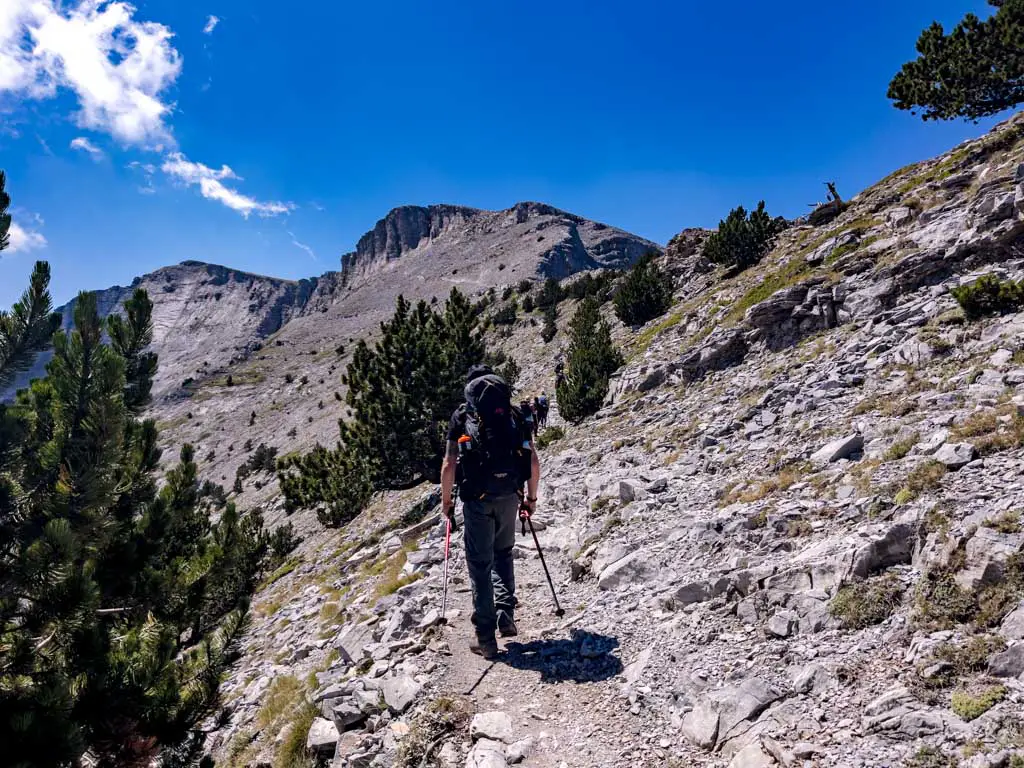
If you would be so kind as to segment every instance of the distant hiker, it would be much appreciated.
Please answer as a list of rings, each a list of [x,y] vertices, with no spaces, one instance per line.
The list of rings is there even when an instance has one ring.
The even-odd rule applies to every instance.
[[[470,651],[490,660],[498,654],[495,631],[506,637],[515,636],[515,581],[512,555],[518,511],[529,516],[535,508],[540,467],[529,426],[519,408],[511,405],[511,392],[507,383],[487,366],[477,365],[470,369],[464,391],[466,402],[453,412],[447,436],[447,448],[441,475],[442,505],[446,515],[454,515],[453,489],[457,480],[463,505],[466,556],[473,594],[472,622],[477,636]],[[525,497],[520,497],[524,483],[527,488]]]
[[[549,409],[549,401],[546,392],[542,391],[541,395],[537,398],[535,398],[539,420],[539,426],[542,428],[546,428]]]
[[[522,400],[519,407],[523,417],[532,436],[536,437],[538,430],[538,418],[536,409],[531,404],[528,400]]]

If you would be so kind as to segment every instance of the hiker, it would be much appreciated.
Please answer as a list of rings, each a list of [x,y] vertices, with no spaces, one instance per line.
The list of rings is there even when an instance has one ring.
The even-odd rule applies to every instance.
[[[540,427],[542,428],[546,428],[549,409],[549,403],[546,392],[542,391],[541,395],[535,399]]]
[[[529,517],[535,508],[540,467],[531,432],[518,408],[512,408],[509,385],[486,365],[474,365],[469,371],[465,388],[466,402],[453,412],[447,436],[447,447],[441,474],[442,509],[452,519],[454,514],[453,489],[457,481],[463,505],[466,557],[473,594],[473,612],[471,618],[477,636],[469,650],[488,659],[494,659],[498,653],[495,631],[503,637],[515,637],[518,633],[515,621],[515,581],[512,554],[517,514]],[[522,497],[524,483],[527,490]]]
[[[519,407],[525,421],[532,436],[536,437],[538,430],[538,418],[536,409],[531,404],[528,400],[522,400]]]

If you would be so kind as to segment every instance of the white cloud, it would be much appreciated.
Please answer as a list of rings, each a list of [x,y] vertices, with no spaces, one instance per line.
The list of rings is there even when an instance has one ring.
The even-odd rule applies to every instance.
[[[203,197],[219,202],[247,217],[253,212],[265,217],[287,213],[294,209],[294,205],[290,203],[272,202],[262,202],[242,194],[222,183],[227,180],[241,181],[242,180],[228,165],[223,165],[219,170],[188,160],[181,152],[168,154],[161,167],[166,174],[188,185],[197,185]]]
[[[298,241],[294,233],[290,231],[286,230],[287,234],[291,237],[292,244],[298,248],[304,251],[310,256],[312,260],[316,261],[318,260],[316,255],[312,248],[308,245]]]
[[[103,151],[92,143],[87,137],[77,137],[70,142],[70,148],[88,153],[94,161],[100,162],[105,156]]]
[[[135,8],[127,3],[104,0],[82,0],[66,5],[50,0],[4,0],[0,5],[0,91],[35,99],[51,98],[63,89],[74,93],[80,109],[75,118],[80,126],[109,133],[125,144],[154,147],[174,142],[165,122],[172,108],[166,93],[181,72],[181,57],[171,43],[172,33],[164,24],[135,20]]]
[[[164,24],[136,19],[136,7],[122,0],[0,0],[0,96],[10,94],[20,101],[53,99],[61,94],[72,94],[77,102],[76,123],[83,128],[110,135],[123,144],[163,154],[161,169],[182,182],[197,186],[204,197],[215,200],[245,215],[275,216],[294,209],[292,204],[257,201],[224,184],[225,179],[239,180],[226,165],[219,171],[189,161],[178,150],[169,123],[174,106],[169,94],[181,72],[182,58],[172,44],[173,32]],[[73,141],[71,146],[97,157],[98,149],[84,138]],[[211,14],[204,30],[210,34],[220,21]],[[149,170],[143,193],[152,193]]]
[[[211,35],[221,20],[218,17],[214,15],[210,15],[207,20],[206,24],[203,30],[204,34]]]
[[[17,253],[24,253],[45,248],[47,244],[46,238],[39,232],[32,230],[27,230],[16,222],[12,222],[9,230],[10,242],[7,252],[12,254]]]
[[[153,176],[157,170],[155,165],[138,161],[133,161],[127,164],[127,168],[143,175],[143,184],[137,186],[137,190],[140,194],[147,195],[155,194],[156,190],[153,183]]]

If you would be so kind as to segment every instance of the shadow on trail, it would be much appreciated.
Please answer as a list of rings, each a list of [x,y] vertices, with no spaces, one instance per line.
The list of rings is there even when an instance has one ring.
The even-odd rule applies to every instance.
[[[623,671],[622,661],[613,653],[620,647],[617,638],[574,629],[569,639],[538,640],[523,644],[514,642],[507,644],[505,652],[496,660],[517,669],[541,672],[541,682],[556,683],[570,681],[581,683],[604,681],[619,674]]]

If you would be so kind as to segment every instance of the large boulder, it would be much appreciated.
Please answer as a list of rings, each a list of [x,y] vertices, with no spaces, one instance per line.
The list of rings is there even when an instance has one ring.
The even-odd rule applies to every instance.
[[[694,743],[705,749],[717,748],[740,733],[745,722],[754,720],[773,703],[782,697],[783,693],[759,678],[749,678],[736,685],[731,685],[705,695],[683,719],[682,728],[684,735]]]
[[[702,345],[686,353],[674,366],[686,381],[696,381],[712,371],[720,370],[741,363],[748,349],[743,331],[739,329],[720,329],[713,332]]]
[[[959,443],[945,443],[934,453],[934,459],[945,465],[948,469],[956,470],[961,468],[972,461],[975,457],[976,451],[973,445],[965,442]]]
[[[506,768],[507,764],[505,745],[498,741],[482,738],[474,744],[467,757],[465,764],[466,768]]]
[[[956,574],[955,579],[962,588],[972,590],[988,584],[997,584],[1005,578],[1006,563],[1010,558],[1024,549],[1024,533],[1001,533],[991,528],[981,526],[968,541],[965,550],[966,559],[965,568]]]
[[[849,458],[863,451],[864,440],[862,435],[856,433],[832,441],[814,453],[810,458],[814,463],[825,464]]]
[[[321,756],[333,756],[339,737],[338,729],[332,721],[319,717],[314,719],[307,736],[306,745],[307,750]]]
[[[392,712],[399,714],[405,712],[419,694],[422,688],[420,684],[407,675],[399,675],[383,681],[382,690],[385,703]]]
[[[598,588],[604,590],[610,590],[625,585],[645,581],[652,571],[651,565],[648,554],[642,550],[638,550],[607,566],[600,574],[598,580]]]
[[[510,717],[504,712],[496,711],[478,713],[473,716],[470,726],[470,735],[473,740],[484,738],[507,743],[511,743],[513,736],[513,727]]]
[[[995,677],[1008,678],[1017,678],[1024,677],[1024,643],[1018,643],[991,657],[989,661],[989,674]]]
[[[756,304],[747,309],[744,318],[745,322],[752,327],[761,330],[774,330],[791,318],[794,309],[802,304],[808,293],[808,285],[795,285],[779,290],[763,301]]]

